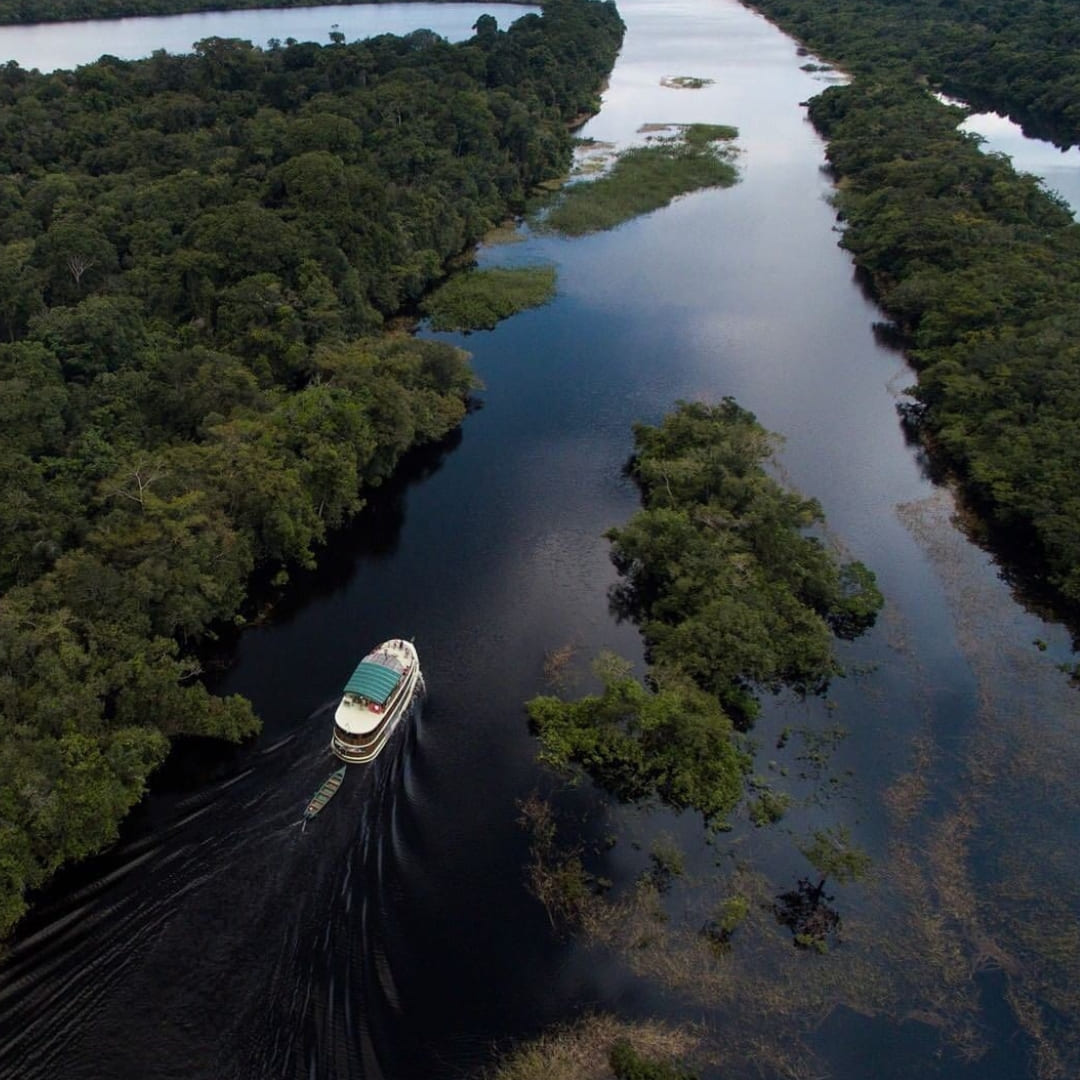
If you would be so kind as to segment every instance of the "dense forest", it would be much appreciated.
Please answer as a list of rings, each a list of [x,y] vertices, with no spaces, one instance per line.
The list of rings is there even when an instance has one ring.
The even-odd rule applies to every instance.
[[[4,25],[146,16],[170,15],[197,12],[250,9],[309,7],[322,5],[323,0],[0,0],[0,25]],[[389,0],[351,0],[357,3],[381,3]],[[494,3],[519,3],[523,0],[493,0]],[[452,0],[430,0],[430,2],[452,2]]]
[[[948,93],[980,107],[1009,114],[1034,134],[1065,147],[1080,143],[1080,14],[1069,0],[889,0],[756,0],[752,3],[790,33],[853,73],[926,78]]]
[[[535,183],[564,174],[571,155],[570,123],[592,109],[621,42],[623,26],[613,3],[550,0],[542,16],[526,15],[505,32],[483,15],[470,42],[452,46],[428,31],[351,43],[275,45],[264,52],[243,41],[209,39],[187,56],[156,55],[141,63],[110,59],[45,76],[8,65],[0,74],[0,207],[0,782],[0,935],[22,915],[26,894],[63,863],[107,844],[174,736],[185,732],[239,739],[258,725],[246,700],[214,698],[200,683],[197,645],[216,622],[240,619],[252,569],[310,565],[320,541],[361,507],[363,488],[380,483],[408,447],[443,435],[462,420],[474,382],[464,354],[448,346],[384,332],[386,318],[414,305],[452,260],[522,202]]]
[[[921,1],[865,6],[866,18],[841,21],[834,13],[854,11],[843,3],[829,7],[765,1],[757,5],[814,47],[858,72],[853,86],[831,88],[810,102],[810,118],[828,141],[827,156],[839,184],[834,199],[844,227],[841,243],[852,252],[898,331],[919,374],[915,407],[905,409],[907,421],[962,483],[972,505],[1022,567],[1024,577],[1076,624],[1080,610],[1080,506],[1073,488],[1080,457],[1075,438],[1080,415],[1076,312],[1080,269],[1080,230],[1066,206],[1001,157],[980,152],[978,138],[956,130],[965,111],[939,103],[922,85],[925,72],[955,92],[964,88],[946,76],[957,70],[941,42],[981,39],[967,5],[936,9],[952,29],[939,33],[932,66]],[[982,5],[986,22],[999,11],[991,47],[974,67],[995,108],[1012,108],[1016,93],[1064,65],[1072,55],[1048,45],[1080,33],[1080,17],[1055,4],[1030,6]],[[1025,76],[997,86],[999,54],[1025,55]],[[1066,126],[1077,99],[1063,92],[1048,119]],[[1058,19],[1054,35],[1044,33],[1053,11]]]
[[[831,89],[811,103],[811,117],[829,141],[828,156],[840,182],[835,202],[845,225],[843,243],[872,278],[880,302],[902,330],[919,377],[909,418],[961,477],[969,494],[993,523],[1027,545],[1032,567],[1075,610],[1080,603],[1080,507],[1074,489],[1080,462],[1080,357],[1076,345],[1080,331],[1080,229],[1067,210],[1042,192],[1033,177],[1016,175],[1006,159],[980,152],[976,140],[955,131],[959,110],[946,110],[919,89],[860,80],[852,87]]]

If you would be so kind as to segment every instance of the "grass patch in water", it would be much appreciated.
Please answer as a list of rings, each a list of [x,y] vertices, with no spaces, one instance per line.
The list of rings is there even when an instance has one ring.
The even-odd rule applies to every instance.
[[[473,269],[453,275],[421,302],[421,311],[430,318],[432,329],[440,331],[468,331],[494,328],[499,321],[518,312],[547,303],[555,293],[556,272],[553,266],[538,267]]]
[[[573,1026],[556,1029],[508,1055],[485,1075],[490,1080],[608,1080],[627,1057],[644,1060],[656,1071],[656,1062],[680,1062],[695,1056],[701,1041],[700,1034],[690,1025],[675,1026],[651,1020],[623,1021],[610,1016],[591,1016]],[[613,1075],[665,1076],[660,1065],[660,1071],[627,1072],[623,1069]],[[685,1073],[673,1072],[666,1075],[688,1075]]]
[[[525,239],[524,234],[519,230],[517,222],[512,219],[508,219],[490,229],[483,237],[483,244],[488,247],[520,243]]]
[[[661,86],[666,88],[685,89],[700,89],[713,84],[714,80],[707,78],[687,76],[679,76],[677,77],[665,77],[660,80]]]
[[[685,127],[677,137],[659,140],[649,145],[629,149],[620,154],[607,174],[595,180],[575,184],[567,188],[561,201],[553,208],[540,226],[572,237],[613,228],[635,217],[666,206],[678,196],[706,188],[731,186],[737,179],[737,171],[732,162],[735,152],[730,143],[737,135],[737,129],[723,125],[694,124]]]

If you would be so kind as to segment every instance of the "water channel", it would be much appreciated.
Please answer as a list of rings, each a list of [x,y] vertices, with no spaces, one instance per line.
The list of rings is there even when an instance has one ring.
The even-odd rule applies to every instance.
[[[1020,125],[1006,116],[995,113],[973,113],[960,124],[961,130],[980,136],[984,152],[1003,154],[1011,159],[1015,168],[1038,177],[1046,189],[1064,199],[1076,214],[1080,204],[1080,147],[1073,147],[1063,150],[1048,141],[1031,138],[1025,135]],[[941,94],[941,99],[947,102],[953,100]]]
[[[740,184],[694,195],[609,233],[575,240],[529,235],[479,254],[485,264],[552,263],[559,269],[557,299],[485,333],[450,338],[470,350],[487,390],[455,439],[420,455],[325,552],[319,572],[299,575],[266,620],[237,639],[215,688],[250,696],[266,726],[252,747],[183,746],[110,852],[62,876],[25,925],[0,975],[0,1078],[431,1078],[468,1076],[509,1043],[593,1011],[702,1024],[716,1077],[797,1076],[1013,1079],[1077,1074],[1076,930],[1080,877],[1068,854],[1080,839],[1078,705],[1056,663],[1071,658],[1069,635],[1020,608],[993,562],[953,525],[951,497],[933,484],[898,423],[896,406],[914,375],[873,331],[879,317],[838,246],[822,147],[800,107],[830,76],[805,72],[794,43],[734,0],[625,0],[626,39],[599,112],[581,134],[617,147],[643,139],[642,125],[704,121],[738,125]],[[734,397],[784,440],[776,465],[787,481],[823,503],[832,540],[876,570],[888,607],[871,633],[842,652],[853,671],[823,699],[769,698],[757,729],[758,769],[797,799],[781,826],[758,830],[745,823],[707,844],[698,819],[608,806],[594,791],[563,792],[538,766],[521,705],[545,687],[545,656],[570,644],[576,673],[603,647],[640,661],[638,634],[608,612],[613,575],[603,531],[634,513],[637,495],[622,475],[634,421],[656,422],[677,399]],[[687,873],[665,900],[667,918],[633,944],[558,936],[524,883],[530,840],[518,824],[519,801],[535,790],[549,793],[585,839],[616,838],[594,865],[624,897],[658,834],[683,848]],[[357,656],[371,643],[397,634],[415,637],[431,693],[423,708],[370,769],[352,769],[334,803],[305,831],[295,825],[305,799],[333,766],[327,750],[330,709]],[[825,956],[795,948],[771,916],[770,899],[813,872],[798,847],[814,828],[844,828],[875,860],[867,881],[829,884],[843,922],[842,942]],[[736,884],[754,899],[747,925],[722,957],[702,947],[701,916]],[[251,40],[289,36],[275,11]],[[661,85],[674,75],[713,80],[697,91]],[[350,16],[377,19],[383,8],[355,8]],[[782,730],[810,731],[776,747]]]
[[[341,32],[348,41],[383,33],[403,35],[423,26],[453,41],[468,39],[477,16],[491,10],[491,5],[475,3],[413,3],[401,2],[267,10],[259,9],[64,23],[45,23],[0,27],[0,61],[15,60],[24,68],[46,72],[90,63],[105,53],[123,60],[142,59],[159,49],[175,54],[190,52],[194,43],[210,37],[239,38],[264,48],[271,40],[328,43],[330,32]],[[530,8],[499,5],[494,10],[502,26]]]

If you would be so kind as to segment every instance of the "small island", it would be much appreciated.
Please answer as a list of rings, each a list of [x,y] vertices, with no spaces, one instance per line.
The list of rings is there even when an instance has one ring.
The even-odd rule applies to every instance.
[[[714,80],[707,78],[688,76],[678,76],[676,77],[663,77],[660,81],[660,85],[667,88],[682,89],[700,89],[713,84]]]
[[[735,127],[713,124],[655,125],[653,131],[674,131],[674,135],[654,135],[647,145],[633,147],[617,154],[610,169],[593,179],[584,179],[568,185],[546,215],[537,219],[537,227],[573,237],[613,228],[636,217],[668,205],[677,197],[699,190],[733,185],[739,176],[733,162],[738,152],[732,144],[739,132]]]
[[[556,273],[554,266],[529,266],[531,267],[470,269],[455,273],[423,299],[419,310],[428,317],[431,329],[438,331],[471,331],[491,329],[500,321],[522,311],[547,303],[555,295]]]
[[[774,438],[730,398],[720,404],[680,403],[658,428],[638,424],[630,472],[642,493],[643,509],[623,527],[608,532],[621,581],[611,598],[617,613],[639,623],[648,648],[649,673],[643,684],[619,661],[606,660],[598,670],[603,692],[574,702],[543,695],[528,703],[529,718],[541,742],[540,760],[560,768],[579,768],[621,800],[655,798],[677,810],[695,808],[716,829],[741,800],[750,761],[741,738],[760,710],[757,692],[788,688],[800,693],[821,693],[842,670],[830,646],[834,637],[851,639],[872,626],[884,601],[871,571],[860,562],[842,562],[810,530],[823,521],[819,503],[786,490],[764,469],[773,452]]]

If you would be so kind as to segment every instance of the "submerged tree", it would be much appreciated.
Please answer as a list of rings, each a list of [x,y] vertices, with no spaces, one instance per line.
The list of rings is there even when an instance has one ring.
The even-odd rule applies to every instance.
[[[872,572],[860,563],[843,563],[806,529],[823,521],[820,505],[784,489],[764,469],[776,439],[730,398],[717,406],[681,402],[659,427],[636,426],[637,452],[630,465],[645,506],[624,528],[611,530],[612,556],[623,578],[612,599],[617,611],[640,622],[652,662],[645,684],[633,676],[626,662],[605,656],[597,666],[603,692],[572,702],[544,695],[527,703],[531,722],[541,741],[540,759],[563,770],[579,770],[620,800],[656,800],[676,810],[697,809],[712,828],[721,827],[742,798],[750,759],[738,730],[750,724],[758,709],[757,692],[789,688],[801,693],[822,691],[841,669],[832,651],[833,636],[849,637],[871,626],[883,601]]]
[[[801,878],[795,888],[778,895],[772,910],[779,923],[792,931],[795,946],[824,952],[833,944],[838,943],[842,917],[831,904],[834,897],[825,893],[825,878],[821,878],[815,886],[806,878]]]
[[[617,612],[640,623],[653,665],[680,671],[717,698],[738,722],[749,723],[758,712],[756,690],[821,692],[841,669],[833,654],[832,637],[853,637],[872,626],[883,600],[872,572],[859,562],[842,563],[809,529],[824,522],[820,505],[782,487],[766,470],[777,440],[729,397],[716,406],[682,402],[657,428],[639,424],[635,429],[637,451],[628,468],[640,488],[644,508],[623,527],[610,530],[612,557],[623,578],[612,599]]]
[[[683,677],[668,677],[659,688],[649,689],[633,676],[625,662],[607,653],[596,665],[604,686],[602,693],[569,703],[555,697],[537,697],[528,704],[529,718],[542,743],[541,760],[560,769],[578,767],[623,802],[655,799],[677,810],[692,808],[700,811],[711,827],[720,828],[742,796],[742,779],[750,761],[735,739],[732,724],[714,697],[700,690]]]

